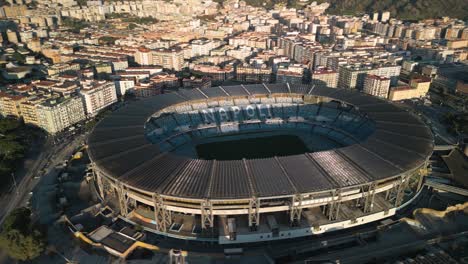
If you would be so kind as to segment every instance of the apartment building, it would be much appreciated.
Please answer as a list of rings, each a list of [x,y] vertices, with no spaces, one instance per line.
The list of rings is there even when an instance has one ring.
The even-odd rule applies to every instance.
[[[58,63],[60,64],[55,64],[47,68],[47,72],[49,76],[52,76],[69,71],[76,71],[80,70],[80,65],[77,63]]]
[[[339,69],[339,74],[338,85],[340,88],[349,89],[362,89],[364,82],[365,76],[370,73],[374,73],[372,67],[368,66],[363,67],[347,65],[345,66],[340,66]]]
[[[395,86],[398,82],[401,71],[401,66],[397,65],[383,65],[381,66],[374,67],[374,71],[372,73],[376,75],[385,77],[390,79],[390,84]]]
[[[317,87],[324,87],[337,88],[338,82],[338,72],[326,68],[324,69],[317,70],[312,73],[311,82],[311,84],[316,86]]]
[[[253,48],[265,49],[269,48],[268,38],[269,34],[269,33],[252,32],[245,32],[241,34],[236,36],[229,39],[229,45],[236,47],[243,46],[245,46]]]
[[[205,39],[196,39],[191,42],[191,57],[204,56],[209,55],[211,50],[215,49],[221,45],[221,41],[217,41]]]
[[[153,61],[152,51],[150,49],[142,47],[141,47],[135,52],[134,59],[135,57],[135,62],[139,64],[140,65],[144,66],[148,65],[152,65]]]
[[[21,116],[20,103],[26,100],[26,97],[19,95],[14,95],[3,92],[0,92],[0,114],[3,116],[10,116],[19,117]]]
[[[38,106],[47,99],[47,97],[41,96],[31,96],[24,101],[20,103],[19,108],[20,106],[21,115],[23,119],[24,123],[34,125],[36,126],[40,126],[39,121],[38,110]]]
[[[149,97],[161,94],[162,92],[162,87],[159,86],[154,83],[149,82],[147,83],[140,83],[133,88],[134,89],[134,93],[136,97]]]
[[[236,71],[236,80],[244,82],[255,83],[268,83],[272,82],[272,69],[263,65],[263,67],[259,66],[244,65],[240,66],[237,66]]]
[[[368,94],[378,97],[385,98],[385,100],[388,96],[388,94],[390,86],[390,78],[389,78],[384,77],[376,75],[370,74],[365,77],[363,91]]]
[[[99,113],[99,111],[117,102],[117,95],[115,85],[113,82],[108,82],[103,81],[97,82],[87,83],[83,84],[83,89],[81,89],[80,94],[82,96],[86,111],[87,115],[94,116]]]
[[[431,82],[431,79],[427,77],[418,77],[411,80],[410,81],[409,85],[400,86],[400,87],[391,88],[390,90],[388,99],[393,101],[397,101],[410,99],[415,98],[420,98],[425,96],[429,90]]]
[[[161,73],[150,78],[150,82],[156,87],[159,89],[168,88],[176,88],[180,86],[180,83],[178,78],[175,74]]]
[[[192,72],[201,75],[211,77],[212,81],[216,81],[220,82],[234,78],[234,67],[230,66],[226,66],[223,68],[219,67],[221,66],[198,64],[200,65],[195,65],[192,70]]]
[[[160,49],[153,50],[152,55],[152,65],[157,65],[167,69],[175,70],[176,71],[181,71],[184,66],[184,54],[182,49],[181,48],[177,48],[165,49],[162,48]]]
[[[182,86],[185,88],[208,88],[212,86],[211,78],[205,76],[201,78],[195,78],[193,75],[192,77],[183,79],[182,82]]]
[[[390,85],[396,85],[398,82],[401,70],[401,66],[395,65],[366,65],[362,66],[356,65],[347,65],[339,67],[339,76],[338,85],[340,88],[353,89],[357,89],[362,90],[364,86],[364,81],[367,74],[372,74],[388,78],[390,79]]]
[[[39,123],[39,126],[49,133],[51,134],[55,134],[85,119],[86,117],[83,102],[80,97],[75,96],[73,97],[68,97],[52,98],[47,100],[42,103],[37,107]]]
[[[277,70],[276,75],[276,82],[279,83],[302,84],[305,80],[305,69],[306,68],[301,65],[296,65],[292,64],[287,67],[281,67]]]
[[[129,77],[123,77],[117,76],[119,77],[115,78],[114,82],[116,89],[117,94],[120,96],[122,96],[126,94],[127,92],[132,91],[134,86],[135,86],[136,80],[135,78]]]

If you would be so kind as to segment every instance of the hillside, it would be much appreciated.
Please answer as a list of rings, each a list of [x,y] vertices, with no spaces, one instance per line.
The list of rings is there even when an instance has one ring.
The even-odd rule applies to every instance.
[[[331,14],[347,14],[352,15],[362,13],[370,13],[374,11],[386,10],[390,11],[392,16],[407,20],[415,20],[447,16],[468,20],[468,0],[327,0],[318,0],[317,3],[326,2],[330,2],[330,8],[326,11]],[[255,6],[263,6],[270,8],[277,3],[286,3],[290,7],[299,7],[299,0],[244,0],[249,4]]]

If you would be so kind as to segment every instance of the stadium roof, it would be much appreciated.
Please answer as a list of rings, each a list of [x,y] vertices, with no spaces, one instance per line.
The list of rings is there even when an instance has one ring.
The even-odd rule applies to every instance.
[[[321,191],[357,185],[396,176],[423,165],[433,151],[433,137],[429,129],[415,116],[389,102],[361,93],[349,90],[324,88],[314,88],[304,85],[267,84],[269,85],[252,85],[195,89],[189,92],[164,94],[139,101],[117,110],[99,123],[88,138],[89,153],[92,161],[105,174],[139,190],[170,196],[194,199],[239,199],[253,197],[269,197]],[[291,94],[307,94],[327,97],[354,105],[376,123],[375,131],[362,142],[336,149],[299,155],[261,159],[220,161],[212,160],[199,160],[160,151],[158,145],[153,144],[146,139],[144,125],[150,116],[166,107],[191,100],[200,100],[232,96],[268,95],[273,93]]]

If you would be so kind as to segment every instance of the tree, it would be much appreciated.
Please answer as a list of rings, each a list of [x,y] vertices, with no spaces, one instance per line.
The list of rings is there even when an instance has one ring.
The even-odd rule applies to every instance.
[[[64,17],[62,20],[62,25],[69,28],[69,31],[75,33],[80,33],[80,30],[86,28],[90,26],[91,25],[87,22],[86,21],[73,18],[69,17]]]
[[[103,36],[98,39],[98,41],[100,44],[109,45],[114,45],[116,40],[116,38],[109,36]]]
[[[134,30],[133,29],[137,28],[137,25],[133,23],[131,23],[128,25],[128,29],[130,30]]]
[[[45,240],[43,235],[31,221],[31,212],[29,209],[22,207],[14,210],[7,216],[2,226],[2,230],[0,234],[0,247],[12,258],[23,261],[31,260],[39,256],[45,250]]]
[[[77,0],[77,4],[81,6],[86,6],[87,4],[87,0]]]
[[[11,135],[7,135],[5,139],[0,139],[0,156],[3,156],[4,159],[9,160],[14,160],[23,158],[24,156],[25,146],[20,143],[16,141],[12,140]]]
[[[12,173],[21,166],[21,162],[25,155],[26,151],[33,141],[40,139],[41,131],[36,128],[27,126],[19,120],[11,118],[0,118],[0,190],[6,189],[11,179],[11,173]]]
[[[16,129],[22,124],[18,121],[19,120],[3,118],[5,119],[0,119],[0,133],[3,134]]]

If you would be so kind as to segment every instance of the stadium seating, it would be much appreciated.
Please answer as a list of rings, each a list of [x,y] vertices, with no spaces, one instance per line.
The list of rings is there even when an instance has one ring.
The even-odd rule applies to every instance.
[[[147,137],[153,142],[161,145],[162,150],[167,151],[186,143],[195,138],[211,137],[218,134],[251,132],[263,130],[298,130],[323,135],[335,141],[345,145],[353,143],[357,140],[363,140],[374,131],[375,124],[359,113],[351,106],[347,106],[335,101],[312,104],[304,104],[302,97],[277,96],[277,97],[241,98],[230,100],[215,100],[204,102],[197,101],[190,104],[181,104],[164,110],[152,117],[146,125]],[[278,89],[284,89],[284,86],[279,86]]]

